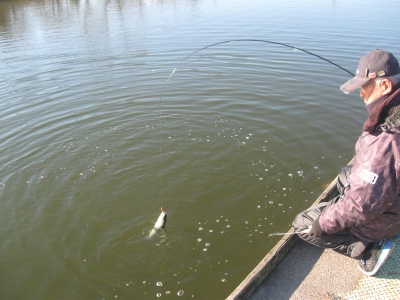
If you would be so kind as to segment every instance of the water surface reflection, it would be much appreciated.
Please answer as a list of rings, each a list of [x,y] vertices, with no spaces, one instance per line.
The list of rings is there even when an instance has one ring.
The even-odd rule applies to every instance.
[[[0,133],[0,191],[2,206],[0,220],[1,270],[8,270],[0,276],[0,299],[82,298],[133,299],[168,297],[220,299],[228,295],[277,241],[276,237],[268,238],[268,233],[287,231],[293,217],[312,202],[353,154],[353,144],[359,135],[366,112],[357,95],[346,96],[337,88],[349,77],[345,72],[310,55],[279,46],[260,43],[226,43],[197,53],[180,65],[168,84],[160,104],[161,93],[168,77],[180,61],[195,50],[220,41],[244,38],[264,39],[291,44],[312,51],[353,71],[360,56],[376,46],[396,53],[400,38],[381,39],[380,24],[366,23],[372,15],[385,13],[387,27],[398,28],[398,9],[386,12],[381,5],[363,3],[364,10],[360,12],[358,1],[351,4],[338,1],[297,1],[199,1],[1,1],[0,6],[0,97],[0,119],[3,129]],[[168,225],[151,239],[146,238],[157,218],[161,205],[168,214]]]

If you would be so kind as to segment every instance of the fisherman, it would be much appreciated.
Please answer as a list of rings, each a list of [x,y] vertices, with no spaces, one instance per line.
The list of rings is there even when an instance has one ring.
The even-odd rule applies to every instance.
[[[338,177],[337,192],[329,201],[321,203],[306,210],[299,214],[293,222],[294,232],[300,232],[299,237],[312,244],[325,248],[330,248],[344,255],[360,260],[358,267],[366,275],[373,276],[388,258],[395,245],[390,239],[400,233],[400,71],[398,61],[393,54],[383,50],[375,49],[361,58],[355,76],[340,87],[343,92],[347,94],[361,88],[360,97],[364,99],[369,115],[363,126],[363,131],[355,146],[356,156],[353,164],[344,168]]]

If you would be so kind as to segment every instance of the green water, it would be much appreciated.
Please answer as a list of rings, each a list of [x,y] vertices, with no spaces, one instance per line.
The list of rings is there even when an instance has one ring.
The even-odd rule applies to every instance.
[[[0,6],[0,119],[2,127],[0,134],[0,250],[0,299],[135,299],[174,298],[225,299],[278,241],[280,237],[268,237],[269,233],[287,231],[295,215],[313,202],[339,171],[353,156],[355,143],[367,113],[358,94],[344,95],[338,87],[350,77],[344,71],[315,57],[277,45],[245,42],[226,43],[198,52],[180,65],[167,84],[160,103],[161,94],[169,76],[180,61],[197,49],[225,40],[245,38],[263,39],[286,43],[314,52],[354,72],[359,58],[373,48],[380,47],[399,55],[400,34],[382,35],[382,28],[397,30],[399,6],[396,1],[362,1],[348,3],[344,1],[196,1],[1,1]],[[152,238],[148,237],[162,206],[168,214],[167,226]],[[369,22],[377,15],[385,15],[385,23]]]

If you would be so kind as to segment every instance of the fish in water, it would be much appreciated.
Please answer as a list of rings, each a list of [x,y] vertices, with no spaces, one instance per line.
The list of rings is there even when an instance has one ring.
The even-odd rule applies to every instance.
[[[153,228],[150,232],[149,237],[151,237],[155,235],[158,230],[165,227],[167,219],[167,215],[164,211],[162,206],[161,208],[161,213],[158,218]]]

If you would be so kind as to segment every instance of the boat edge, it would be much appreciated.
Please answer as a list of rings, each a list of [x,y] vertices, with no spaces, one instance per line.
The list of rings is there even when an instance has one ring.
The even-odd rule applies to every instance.
[[[253,270],[225,300],[240,300],[249,299],[257,290],[262,283],[272,272],[275,268],[290,251],[297,242],[299,238],[296,234],[292,234],[294,229],[290,229],[287,236],[286,234],[261,261]],[[337,176],[328,186],[316,200],[313,205],[329,200],[336,191]],[[350,164],[354,162],[354,157],[349,163]]]

